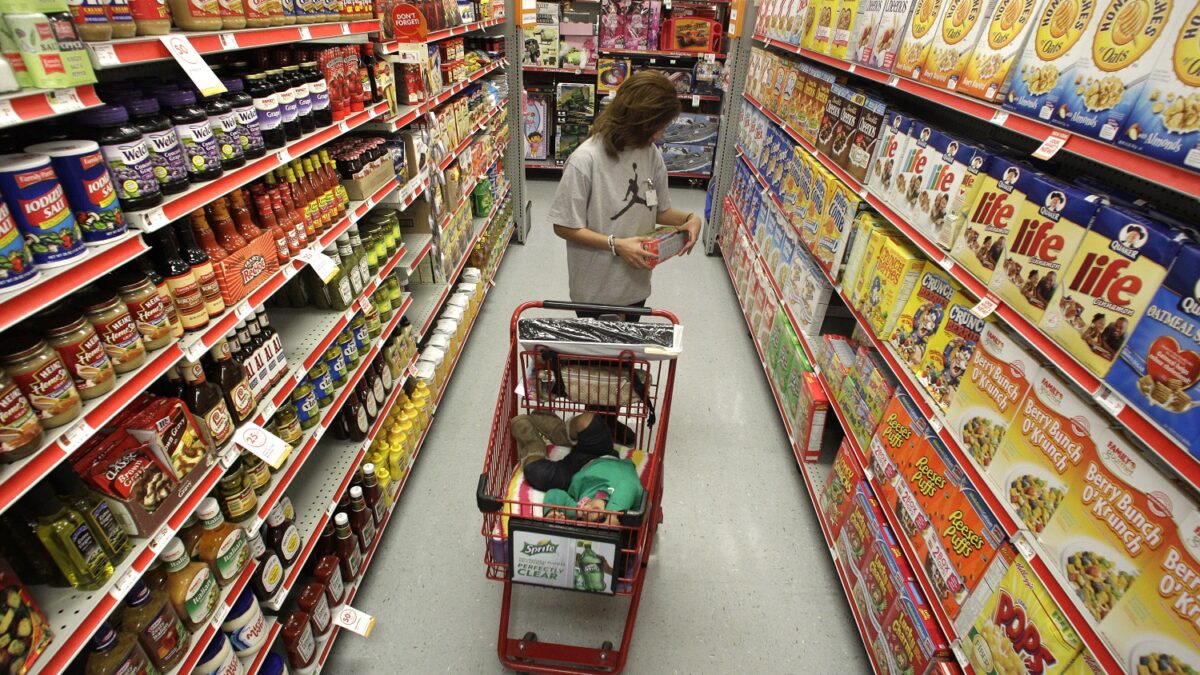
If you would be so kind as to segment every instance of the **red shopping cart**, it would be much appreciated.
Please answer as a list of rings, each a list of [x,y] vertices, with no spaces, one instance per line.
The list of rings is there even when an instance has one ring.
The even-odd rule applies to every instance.
[[[502,378],[485,460],[476,495],[482,515],[487,577],[504,583],[497,649],[502,664],[518,671],[545,673],[619,673],[627,659],[656,528],[661,521],[662,472],[676,364],[682,329],[676,317],[667,311],[542,301],[522,303],[514,312],[511,323],[511,345]],[[600,523],[549,518],[540,493],[525,482],[509,427],[514,415],[538,411],[567,417],[587,411],[606,416],[620,457],[633,461],[644,489],[641,504],[625,512],[591,512]],[[625,624],[618,648],[609,640],[595,647],[543,642],[531,631],[518,638],[509,636],[514,584],[525,584],[630,598]],[[637,323],[528,318],[521,316],[530,309],[579,310],[633,314],[661,319]]]

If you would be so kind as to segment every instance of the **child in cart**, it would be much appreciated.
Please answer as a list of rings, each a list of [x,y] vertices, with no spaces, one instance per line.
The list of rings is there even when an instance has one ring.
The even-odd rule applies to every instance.
[[[643,490],[634,462],[619,457],[614,448],[610,428],[603,415],[587,412],[566,421],[551,413],[536,412],[528,415],[518,415],[512,419],[510,428],[517,445],[518,458],[530,486],[546,493],[542,504],[547,507],[546,517],[556,519],[579,519],[617,525],[616,514],[606,516],[602,511],[625,511],[639,503]],[[547,457],[547,441],[555,445],[571,447],[570,453],[556,462]]]

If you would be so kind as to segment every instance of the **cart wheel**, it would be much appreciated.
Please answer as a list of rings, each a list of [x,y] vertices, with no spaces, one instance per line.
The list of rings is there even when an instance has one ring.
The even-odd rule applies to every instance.
[[[613,649],[613,645],[611,641],[606,641],[601,644],[600,648],[601,652],[599,658],[601,662],[606,662],[609,656],[609,654]]]
[[[515,660],[532,661],[533,659],[529,657],[523,656],[529,643],[537,642],[537,636],[536,632],[528,631],[517,644],[517,649],[522,655],[514,656]]]

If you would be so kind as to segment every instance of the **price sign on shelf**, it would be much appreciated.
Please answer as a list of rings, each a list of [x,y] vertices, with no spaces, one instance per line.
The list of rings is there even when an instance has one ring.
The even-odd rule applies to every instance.
[[[991,122],[1000,126],[1003,126],[1007,120],[1009,116],[1008,112],[1003,110],[997,109],[994,113]]]
[[[325,283],[329,283],[339,271],[339,267],[333,259],[323,253],[312,248],[307,248],[300,251],[297,255],[297,257],[312,266],[314,270]]]
[[[187,37],[180,33],[172,33],[159,38],[168,52],[186,73],[202,94],[210,96],[228,91]]]
[[[134,584],[141,576],[135,569],[130,568],[121,575],[109,592],[112,597],[118,601],[123,600]]]
[[[260,426],[255,424],[245,424],[236,431],[234,438],[235,444],[244,450],[258,457],[275,469],[280,468],[292,450],[292,446]]]
[[[56,114],[60,114],[77,111],[83,109],[84,105],[77,92],[74,88],[69,88],[65,89],[57,89],[46,94],[46,99],[51,108]]]
[[[185,355],[190,361],[195,362],[199,361],[207,352],[209,348],[199,336],[196,339],[184,347],[184,351]]]
[[[300,40],[308,40],[312,39],[312,35],[310,29],[306,26],[299,27]]]
[[[1032,154],[1038,159],[1047,160],[1051,159],[1065,144],[1071,135],[1064,131],[1054,130]]]
[[[360,635],[364,637],[368,637],[372,631],[376,621],[374,617],[359,610],[357,610],[347,605],[343,607],[335,613],[334,620],[337,625]]]
[[[149,540],[149,548],[156,557],[163,550],[174,534],[169,524],[164,524]]]
[[[223,49],[235,49],[239,48],[238,42],[235,33],[220,33],[218,36],[220,43]]]
[[[255,312],[253,305],[251,306],[248,299],[240,300],[235,307],[235,314],[239,320],[244,320]]]
[[[4,100],[0,102],[0,126],[10,126],[19,124],[23,121],[14,109],[11,100]]]
[[[995,295],[988,293],[985,297],[981,299],[970,311],[976,316],[981,319],[985,318],[995,311],[999,304],[999,300]]]
[[[144,213],[145,222],[148,226],[148,231],[153,231],[161,228],[169,224],[170,220],[166,215],[164,211],[161,207],[156,207]]]
[[[1125,403],[1115,392],[1105,385],[1101,385],[1094,396],[1095,401],[1112,415],[1117,416],[1125,409]]]
[[[69,429],[60,437],[59,442],[60,447],[65,453],[69,454],[83,442],[92,436],[94,430],[85,420],[81,420]]]
[[[118,65],[120,61],[116,54],[113,46],[109,44],[99,43],[91,43],[86,46],[91,50],[94,57],[94,61],[101,66],[111,66]]]

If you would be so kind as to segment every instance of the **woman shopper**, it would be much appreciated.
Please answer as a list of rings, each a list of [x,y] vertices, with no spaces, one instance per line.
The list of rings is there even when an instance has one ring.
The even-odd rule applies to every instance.
[[[656,224],[677,227],[687,232],[688,241],[682,252],[690,253],[700,236],[701,222],[698,216],[671,207],[667,172],[660,149],[654,144],[680,112],[681,105],[674,85],[663,74],[644,70],[627,79],[595,123],[591,136],[569,156],[549,215],[556,234],[566,240],[571,301],[619,306],[644,307],[651,290],[651,264],[655,256],[640,247]],[[596,316],[595,312],[579,312],[580,316]]]

